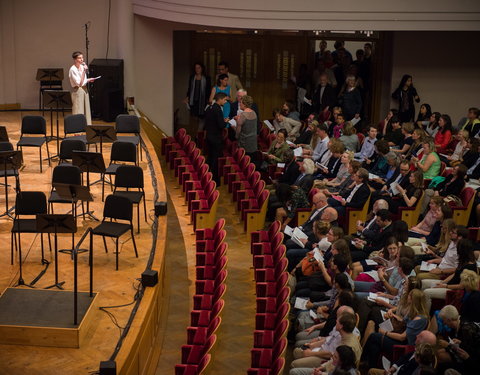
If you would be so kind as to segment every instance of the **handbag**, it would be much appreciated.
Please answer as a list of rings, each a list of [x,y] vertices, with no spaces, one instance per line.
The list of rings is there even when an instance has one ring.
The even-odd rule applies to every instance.
[[[303,275],[308,276],[320,271],[320,268],[317,262],[313,256],[308,256],[304,258],[303,258],[301,263],[301,267]]]

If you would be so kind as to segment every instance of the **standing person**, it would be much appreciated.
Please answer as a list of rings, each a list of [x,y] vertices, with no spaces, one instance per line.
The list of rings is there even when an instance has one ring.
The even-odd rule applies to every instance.
[[[413,84],[412,76],[405,74],[402,78],[399,85],[396,90],[392,94],[392,98],[398,100],[399,104],[399,110],[398,115],[400,118],[401,122],[410,122],[414,121],[415,115],[415,110],[414,101],[418,103],[421,101],[416,90]]]
[[[220,92],[214,95],[214,104],[208,108],[205,114],[205,119],[206,141],[208,149],[207,163],[210,167],[214,179],[219,187],[220,183],[220,180],[218,172],[218,158],[222,156],[223,146],[223,140],[222,133],[225,126],[225,121],[222,109],[222,106],[227,102],[227,94]]]
[[[215,95],[218,93],[224,93],[226,96],[225,104],[224,102],[222,109],[224,119],[229,118],[230,114],[231,87],[229,83],[228,75],[224,74],[220,74],[218,77],[216,86],[212,88],[209,100],[209,104],[213,102],[211,101],[215,101]]]
[[[199,62],[195,62],[193,69],[193,74],[189,78],[189,84],[185,100],[184,101],[188,106],[190,111],[190,115],[198,119],[198,130],[202,132],[204,125],[204,120],[205,110],[211,90],[211,78],[205,75],[205,66]]]
[[[253,160],[253,153],[258,150],[257,143],[257,116],[255,112],[252,108],[253,104],[253,100],[251,96],[245,95],[239,100],[239,108],[243,111],[238,115],[234,117],[237,122],[236,135],[240,147],[244,148],[246,152]]]
[[[354,118],[359,119],[363,104],[360,92],[357,86],[357,79],[353,76],[348,76],[346,79],[346,89],[339,94],[339,102],[342,106],[342,110],[345,116],[345,120],[350,121]]]
[[[243,87],[238,76],[230,72],[229,71],[229,65],[227,62],[223,61],[218,63],[218,71],[219,75],[225,74],[228,76],[230,85],[234,91],[235,92],[243,88]]]
[[[83,53],[79,51],[76,51],[71,54],[74,62],[69,71],[69,75],[70,83],[73,89],[71,94],[72,100],[72,114],[84,114],[87,120],[87,124],[92,124],[89,96],[86,84],[95,80],[92,78],[87,78],[87,74],[88,68],[84,61]]]

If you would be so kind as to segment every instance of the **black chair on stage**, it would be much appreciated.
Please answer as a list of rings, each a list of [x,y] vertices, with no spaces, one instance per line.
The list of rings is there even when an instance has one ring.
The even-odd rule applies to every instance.
[[[140,122],[138,117],[134,115],[128,115],[122,114],[117,116],[115,122],[116,122],[115,129],[117,136],[117,140],[121,141],[134,143],[137,148],[138,154],[138,160],[142,160],[141,144],[140,126]],[[134,134],[129,136],[122,136],[119,134]]]
[[[42,154],[41,149],[44,143],[46,146],[49,166],[50,164],[50,157],[47,139],[46,128],[46,123],[45,119],[41,116],[26,116],[22,118],[21,132],[21,136],[17,144],[17,151],[19,147],[23,150],[23,147],[38,147],[39,149],[40,169],[41,173],[43,172],[42,167]]]
[[[109,183],[111,187],[111,190],[113,190],[112,176],[115,175],[117,170],[119,166],[124,165],[124,163],[132,163],[137,166],[136,147],[133,143],[129,142],[115,141],[112,145],[110,159],[110,163],[102,177],[102,202],[104,198],[104,188],[105,178],[108,174],[109,178]]]
[[[20,186],[19,176],[19,172],[18,169],[7,169],[6,172],[3,168],[2,169],[3,165],[0,165],[0,179],[3,179],[5,176],[10,177],[15,177],[17,186],[18,187]],[[13,151],[14,149],[12,143],[8,142],[0,142],[0,152],[3,151]]]
[[[145,219],[147,222],[146,204],[145,199],[143,170],[138,166],[125,165],[118,167],[116,172],[115,181],[114,195],[126,197],[131,200],[134,205],[137,205],[137,233],[140,233],[140,202],[143,200]],[[133,191],[129,189],[138,189]]]
[[[124,234],[130,231],[136,257],[138,258],[138,254],[134,236],[132,219],[133,213],[133,205],[130,199],[122,196],[108,195],[105,200],[103,215],[104,216],[101,224],[91,230],[90,235],[90,252],[92,251],[93,243],[93,235],[97,235],[102,236],[106,253],[108,250],[105,237],[116,238],[116,270],[118,270],[118,249],[119,238]],[[127,221],[129,224],[118,222],[118,220]]]
[[[86,133],[86,129],[88,124],[86,118],[84,114],[75,114],[73,115],[69,115],[64,118],[64,139],[74,140],[80,140],[88,147],[88,145],[92,144],[87,141]],[[97,147],[95,143],[92,143],[95,144],[95,148],[97,151]],[[76,135],[70,135],[74,133]]]
[[[56,191],[54,185],[58,183],[60,184],[77,185],[82,185],[82,173],[79,167],[74,165],[66,164],[56,166],[53,170],[52,177],[52,186],[49,198],[48,197],[49,213],[54,213],[53,204],[57,203],[66,204],[77,205],[77,200],[73,201],[62,198]],[[83,214],[85,214],[83,205],[82,201],[82,210]],[[73,212],[74,216],[77,212]]]
[[[79,139],[75,139],[67,138],[60,143],[59,160],[58,164],[71,164],[71,160],[73,159],[73,151],[86,151],[86,145],[83,141]]]
[[[47,199],[45,193],[37,191],[21,191],[16,195],[15,214],[13,224],[11,231],[11,264],[13,264],[13,253],[14,241],[15,243],[15,249],[19,251],[20,269],[21,271],[21,262],[22,258],[21,247],[21,240],[20,233],[37,233],[37,222],[36,218],[25,218],[22,216],[35,216],[39,214],[47,214]],[[40,232],[41,240],[41,246],[42,262],[44,259],[43,234]],[[17,234],[18,236],[18,243],[17,240]]]

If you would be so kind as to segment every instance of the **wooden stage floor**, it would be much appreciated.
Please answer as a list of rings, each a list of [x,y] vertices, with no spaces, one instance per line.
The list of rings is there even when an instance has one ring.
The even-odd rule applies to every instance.
[[[113,315],[119,327],[115,325],[107,313],[97,310],[94,327],[90,329],[84,344],[80,349],[10,345],[0,345],[0,374],[85,374],[98,370],[99,362],[108,359],[113,352],[118,339],[132,309],[131,305],[123,307],[107,309]],[[141,233],[135,235],[139,256],[137,260],[129,235],[124,235],[120,240],[119,271],[115,271],[115,241],[107,239],[109,250],[108,254],[104,251],[102,239],[96,236],[94,240],[94,290],[99,292],[98,306],[114,306],[128,304],[133,301],[141,274],[145,269],[152,245],[153,187],[145,153],[140,164],[144,171],[148,222],[144,221],[143,206],[140,207],[140,219]],[[39,169],[39,156],[37,148],[24,148],[24,166],[20,173],[20,188],[25,191],[40,190],[49,195],[53,167],[57,165],[57,160],[52,161],[52,167],[48,167],[47,161],[43,161],[43,174]],[[10,265],[10,232],[13,220],[4,215],[0,220],[0,243],[2,247],[0,254],[0,293],[17,283],[19,275],[19,260],[18,253],[14,255],[14,264]],[[26,283],[30,283],[45,267],[41,264],[40,235],[22,234],[23,277]],[[25,115],[42,114],[34,112],[0,112],[0,125],[5,125],[14,148],[20,135],[21,118]],[[59,253],[59,281],[65,281],[64,289],[73,290],[73,263],[69,255]],[[38,288],[44,288],[54,283],[54,252],[49,252],[46,240],[45,255],[50,265],[45,275],[34,285]],[[79,254],[79,290],[88,291],[88,253]],[[90,206],[98,218],[102,219],[101,183],[92,187],[94,201]],[[88,227],[98,225],[94,220],[78,217],[78,231],[74,238],[77,242]],[[59,248],[68,248],[71,244],[71,235],[59,235]],[[9,206],[14,204],[15,195],[13,178],[9,178]],[[108,166],[110,158],[110,144],[104,144],[103,151],[105,162]],[[64,213],[71,209],[69,205],[55,204],[55,213]],[[0,208],[3,213],[5,206],[5,198],[4,187],[0,186]],[[51,155],[56,154],[56,141],[51,141],[49,145]],[[48,133],[50,133],[50,124],[48,112],[46,114]],[[96,180],[99,174],[91,174],[92,180]],[[134,207],[134,224],[136,230],[136,211]],[[106,184],[106,195],[111,191]],[[64,125],[60,113],[60,126]],[[46,157],[45,147],[41,157]],[[88,247],[87,240],[82,247]],[[60,135],[64,134],[61,127]]]

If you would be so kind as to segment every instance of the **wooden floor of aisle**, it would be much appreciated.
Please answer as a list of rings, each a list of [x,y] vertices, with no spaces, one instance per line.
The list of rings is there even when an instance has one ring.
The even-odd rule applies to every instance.
[[[243,233],[243,228],[226,187],[221,185],[217,218],[222,217],[226,219],[228,265],[227,289],[225,296],[225,307],[222,314],[222,323],[217,333],[217,343],[213,350],[212,360],[206,371],[206,375],[245,374],[250,364],[250,350],[253,344],[253,336],[255,309],[255,295],[249,237]],[[169,222],[166,259],[166,270],[171,287],[168,318],[165,324],[165,340],[162,345],[162,351],[156,375],[173,373],[173,366],[181,361],[180,346],[186,343],[186,328],[189,323],[194,291],[195,269],[195,254],[193,226],[189,225],[189,217],[173,174],[162,160],[162,166],[169,196],[172,204],[169,208],[168,218]],[[185,282],[185,272],[188,272],[188,282]],[[184,240],[183,244],[177,240],[182,236]],[[183,250],[185,246],[186,256]]]

